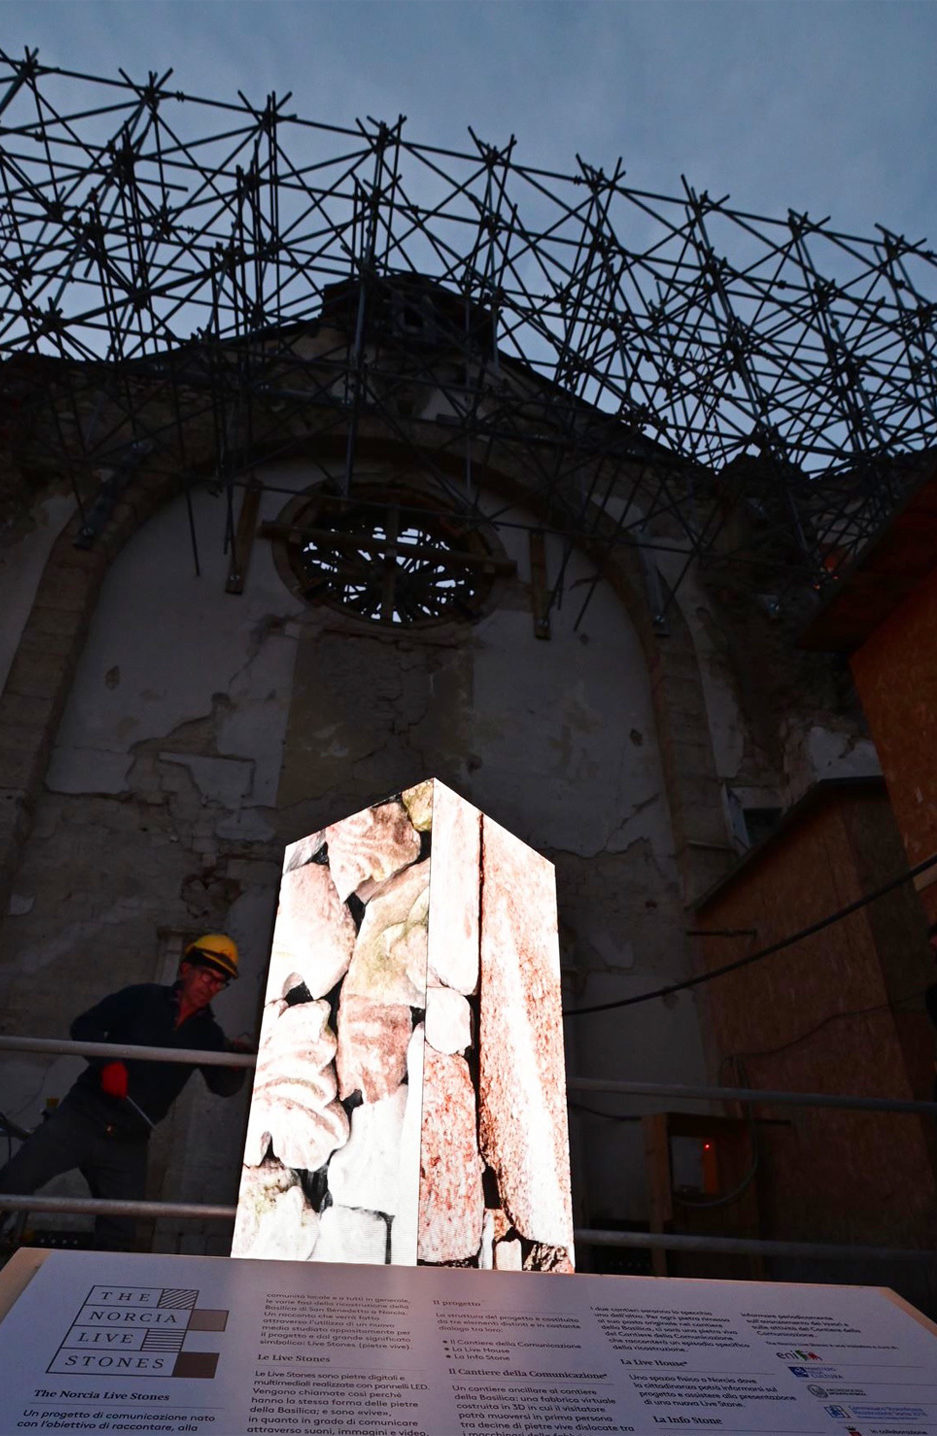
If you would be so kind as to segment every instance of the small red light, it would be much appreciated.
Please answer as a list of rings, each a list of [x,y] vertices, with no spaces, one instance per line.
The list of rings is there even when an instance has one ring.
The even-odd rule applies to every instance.
[[[710,1140],[702,1140],[702,1188],[704,1193],[709,1196],[717,1195],[719,1189],[718,1160],[714,1142]]]

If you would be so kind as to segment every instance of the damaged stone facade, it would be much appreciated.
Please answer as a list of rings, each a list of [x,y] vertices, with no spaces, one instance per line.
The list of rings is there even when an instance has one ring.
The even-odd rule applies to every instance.
[[[727,806],[728,788],[746,808],[788,806],[816,778],[875,762],[859,723],[804,685],[788,684],[789,706],[752,705],[755,618],[743,633],[694,569],[681,584],[662,627],[633,549],[584,548],[551,534],[534,475],[487,448],[479,505],[491,517],[492,548],[514,565],[496,581],[482,611],[420,628],[367,623],[322,604],[308,603],[285,580],[261,525],[277,522],[288,502],[333,480],[312,418],[282,435],[287,457],[260,456],[250,474],[260,489],[254,539],[241,593],[226,592],[231,560],[223,548],[225,498],[197,482],[181,495],[178,475],[141,464],[101,535],[90,549],[75,548],[79,524],[63,483],[51,473],[32,479],[33,501],[0,538],[0,874],[8,892],[0,942],[0,1031],[64,1037],[71,1018],[107,993],[132,982],[172,980],[185,941],[214,928],[237,938],[244,976],[215,1005],[227,1032],[259,1032],[284,848],[433,774],[555,866],[565,1007],[574,1009],[637,994],[691,975],[688,906],[737,860],[741,842]],[[578,1076],[676,1082],[706,1077],[706,1035],[691,993],[628,1010],[569,1019],[567,1071]],[[154,1139],[149,1193],[155,1199],[234,1201],[247,1116],[247,1098],[219,1102],[195,1078]],[[573,1100],[570,1112],[576,1221],[646,1220],[644,1156],[637,1123],[610,1122]],[[375,488],[423,481],[418,454],[431,451],[442,400],[422,394],[394,433],[361,417],[358,480]],[[37,1122],[47,1100],[61,1097],[82,1064],[18,1056],[5,1063],[0,1108],[24,1126]],[[152,1240],[163,1249],[227,1251],[230,1234],[219,1228],[161,1221]],[[531,535],[541,525],[547,590],[563,574],[563,599],[538,638]],[[292,1205],[314,1240],[305,1194],[288,1171],[275,1180],[271,1199]],[[426,1032],[462,1021],[450,996],[425,1009]],[[483,1218],[484,1242],[506,1244],[512,1233],[495,1207]],[[321,1049],[321,1074],[334,1060],[324,1019],[311,1042]],[[207,469],[210,434],[191,435],[191,451]],[[679,565],[662,550],[654,561],[665,584]],[[80,1178],[63,1178],[54,1189],[84,1195]],[[190,541],[188,502],[198,546],[198,572]]]
[[[328,827],[286,849],[232,1250],[236,1256],[474,1266],[488,1268],[572,1271],[572,1222],[555,897],[551,865],[442,784],[431,780]]]

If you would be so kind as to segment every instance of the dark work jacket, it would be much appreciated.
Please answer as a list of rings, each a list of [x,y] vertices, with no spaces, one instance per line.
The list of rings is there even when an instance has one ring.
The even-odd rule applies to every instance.
[[[74,1020],[69,1031],[73,1040],[106,1042],[215,1051],[227,1050],[226,1040],[209,1007],[201,1009],[176,1028],[178,1000],[177,988],[153,984],[129,986],[107,997]],[[129,1096],[153,1124],[162,1120],[195,1069],[187,1064],[126,1060]],[[99,1068],[112,1059],[104,1058],[92,1061],[70,1091],[69,1098],[85,1110],[104,1117],[119,1132],[128,1136],[148,1135],[149,1126],[125,1099],[111,1097],[100,1091]],[[205,1066],[200,1069],[210,1090],[218,1095],[231,1096],[243,1085],[244,1069]]]

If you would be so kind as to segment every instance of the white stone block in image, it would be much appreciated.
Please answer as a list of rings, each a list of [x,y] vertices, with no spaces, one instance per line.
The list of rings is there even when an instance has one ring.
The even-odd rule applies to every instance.
[[[248,1255],[258,1259],[306,1260],[312,1255],[319,1233],[319,1219],[306,1200],[295,1174],[278,1163],[270,1162],[258,1167],[246,1169],[241,1189],[232,1247],[232,1256]]]
[[[238,1256],[282,1255],[304,1260],[450,1264],[555,1271],[572,1270],[572,1227],[553,866],[436,780],[428,780],[289,846],[284,867],[244,1161],[234,1252]]]
[[[387,1220],[382,1216],[372,1212],[336,1206],[332,1206],[322,1213],[318,1240],[312,1255],[312,1260],[372,1264],[386,1264],[388,1237]]]
[[[329,1166],[329,1189],[334,1201],[340,1205],[396,1215],[399,1201],[399,1160],[408,1087],[403,1083],[387,1098],[371,1103],[363,1103],[351,1112],[351,1132],[348,1142],[332,1156]]]
[[[433,881],[430,891],[430,911],[428,963],[430,980],[469,997],[477,992],[479,973],[479,917],[481,812],[437,781],[434,785],[433,818]]]
[[[418,1023],[414,1029],[408,1047],[406,1060],[407,1092],[399,1156],[398,1211],[391,1225],[391,1265],[417,1265],[423,1090],[425,1039],[424,1023]]]
[[[266,991],[267,1002],[282,997],[303,982],[313,998],[322,998],[343,977],[351,961],[356,939],[355,924],[346,904],[340,899],[328,867],[311,861],[284,874],[281,883]]]
[[[245,1142],[244,1170],[260,1165],[271,1152],[283,1165],[293,1170],[316,1171],[327,1162],[332,1153],[347,1141],[349,1125],[345,1110],[336,1099],[337,1087],[334,1064],[336,1038],[328,1024],[329,1008],[324,1001],[299,1003],[291,1006],[280,1000],[266,1005]]]
[[[472,1015],[469,1001],[460,993],[448,988],[432,985],[426,991],[426,1037],[431,1046],[441,1053],[463,1053],[472,1044]]]

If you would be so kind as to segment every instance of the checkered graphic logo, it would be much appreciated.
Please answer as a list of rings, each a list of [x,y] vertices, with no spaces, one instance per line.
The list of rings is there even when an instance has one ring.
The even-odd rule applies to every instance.
[[[93,1286],[46,1371],[51,1374],[78,1374],[135,1377],[142,1375],[159,1377],[214,1378],[219,1353],[188,1348],[187,1339],[194,1332],[224,1332],[228,1311],[197,1307],[198,1289],[98,1285]]]

